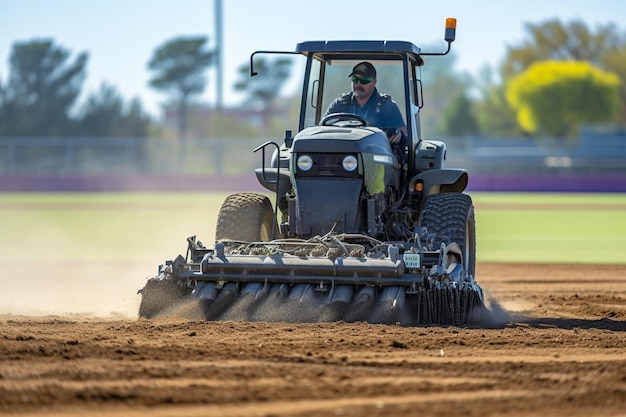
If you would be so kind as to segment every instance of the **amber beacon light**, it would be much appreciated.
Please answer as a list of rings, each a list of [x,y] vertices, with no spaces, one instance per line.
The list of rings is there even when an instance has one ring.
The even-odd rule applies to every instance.
[[[456,18],[447,18],[446,20],[445,33],[445,40],[449,43],[455,41],[456,23],[457,23]]]

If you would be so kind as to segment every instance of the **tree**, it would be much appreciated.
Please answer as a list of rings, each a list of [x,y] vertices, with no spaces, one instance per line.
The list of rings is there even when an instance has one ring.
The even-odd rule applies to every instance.
[[[612,72],[618,75],[622,81],[622,86],[620,90],[621,108],[619,122],[626,122],[626,35],[615,25],[610,23],[596,26],[595,30],[589,29],[585,23],[579,20],[574,20],[564,24],[558,18],[537,24],[526,24],[528,36],[521,44],[509,47],[502,71],[505,81],[523,71],[534,62],[549,60],[564,60],[587,61],[601,69]]]
[[[478,98],[474,100],[474,112],[478,126],[479,131],[488,136],[514,137],[519,136],[523,133],[517,124],[515,111],[511,108],[506,99],[505,92],[505,87],[501,81],[494,80],[494,72],[492,68],[488,66],[484,66],[480,71],[479,75],[474,82],[479,94]]]
[[[144,110],[143,106],[139,98],[132,98],[129,103],[124,106],[123,122],[118,133],[121,136],[125,136],[144,137],[149,135],[149,132],[151,123],[151,119],[148,114]]]
[[[433,57],[427,59],[422,71],[423,75],[422,77],[424,100],[424,107],[420,113],[423,136],[437,136],[445,133],[446,127],[443,115],[446,108],[461,94],[465,94],[471,85],[469,75],[460,73],[454,69],[457,58],[456,52],[452,51],[447,56]],[[426,51],[436,51],[441,47],[433,45],[421,48]]]
[[[69,113],[77,98],[80,94],[85,75],[85,67],[88,57],[86,53],[79,54],[73,62],[69,62],[70,51],[55,45],[51,39],[18,42],[13,45],[9,68],[10,73],[8,82],[3,91],[3,98],[0,102],[5,125],[3,134],[22,135],[38,135],[45,136],[65,134],[73,128]]]
[[[622,104],[620,112],[619,122],[626,123],[626,44],[620,49],[611,51],[605,58],[605,66],[607,70],[617,74],[621,78],[620,93],[620,99]]]
[[[248,64],[243,65],[239,68],[240,80],[235,83],[234,88],[238,91],[246,92],[253,105],[257,105],[261,108],[263,124],[265,131],[269,127],[271,118],[275,108],[275,101],[287,80],[290,77],[292,62],[289,58],[279,58],[273,61],[260,58],[256,60],[254,64],[255,71],[257,75],[250,77]]]
[[[446,109],[443,116],[444,127],[446,134],[454,136],[464,136],[478,133],[478,125],[475,117],[472,111],[472,103],[464,93],[461,93]]]
[[[203,93],[207,82],[204,74],[207,68],[214,63],[215,51],[207,49],[208,38],[203,36],[195,37],[179,37],[168,41],[156,49],[149,63],[149,69],[156,73],[150,81],[150,85],[156,89],[172,95],[178,104],[179,125],[178,129],[180,138],[186,137],[187,125],[187,109],[189,100],[192,95]]]
[[[595,33],[588,28],[585,23],[579,20],[574,20],[564,24],[558,18],[537,24],[530,23],[525,26],[529,36],[521,45],[508,47],[503,69],[504,78],[509,78],[523,71],[534,62],[549,60],[564,60],[587,61],[603,69],[605,58],[613,51],[621,49],[625,46],[625,41],[616,26],[612,24],[598,26]]]
[[[9,111],[8,107],[7,94],[6,90],[2,83],[2,80],[0,80],[0,135],[8,135],[8,125],[10,118]]]
[[[89,96],[83,107],[81,116],[79,120],[79,133],[88,136],[137,137],[142,137],[146,136],[150,122],[149,118],[142,109],[141,102],[137,99],[131,100],[127,106],[121,96],[113,86],[103,83],[98,92]]]
[[[581,123],[613,121],[619,107],[619,78],[614,74],[605,72],[586,62],[570,61],[545,61],[534,63],[525,71],[508,82],[506,94],[509,103],[517,112],[518,122],[522,128],[531,133],[544,133],[555,136],[575,136]]]

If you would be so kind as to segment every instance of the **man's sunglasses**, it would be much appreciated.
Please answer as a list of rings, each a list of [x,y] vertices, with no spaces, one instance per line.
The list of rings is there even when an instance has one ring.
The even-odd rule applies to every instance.
[[[360,82],[363,86],[364,85],[371,83],[373,79],[373,77],[361,77],[361,78],[354,76],[352,76],[351,79],[352,83],[356,84],[356,83]]]

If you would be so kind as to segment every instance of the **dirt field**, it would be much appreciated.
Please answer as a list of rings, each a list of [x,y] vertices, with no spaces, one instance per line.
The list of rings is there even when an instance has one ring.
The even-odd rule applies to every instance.
[[[493,303],[493,325],[476,328],[405,327],[362,324],[287,324],[137,320],[122,314],[99,317],[83,314],[39,315],[5,314],[0,316],[0,415],[118,416],[407,416],[411,415],[524,416],[626,416],[626,266],[512,265],[478,264],[477,277]],[[44,300],[45,294],[25,292]]]

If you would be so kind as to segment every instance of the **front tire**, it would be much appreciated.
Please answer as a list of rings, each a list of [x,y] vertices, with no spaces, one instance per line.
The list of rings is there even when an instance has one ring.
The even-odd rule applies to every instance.
[[[273,232],[275,225],[274,214],[270,200],[265,196],[255,193],[239,193],[228,196],[222,205],[218,216],[216,228],[216,241],[227,240],[247,242],[264,241],[270,241],[273,237]]]

